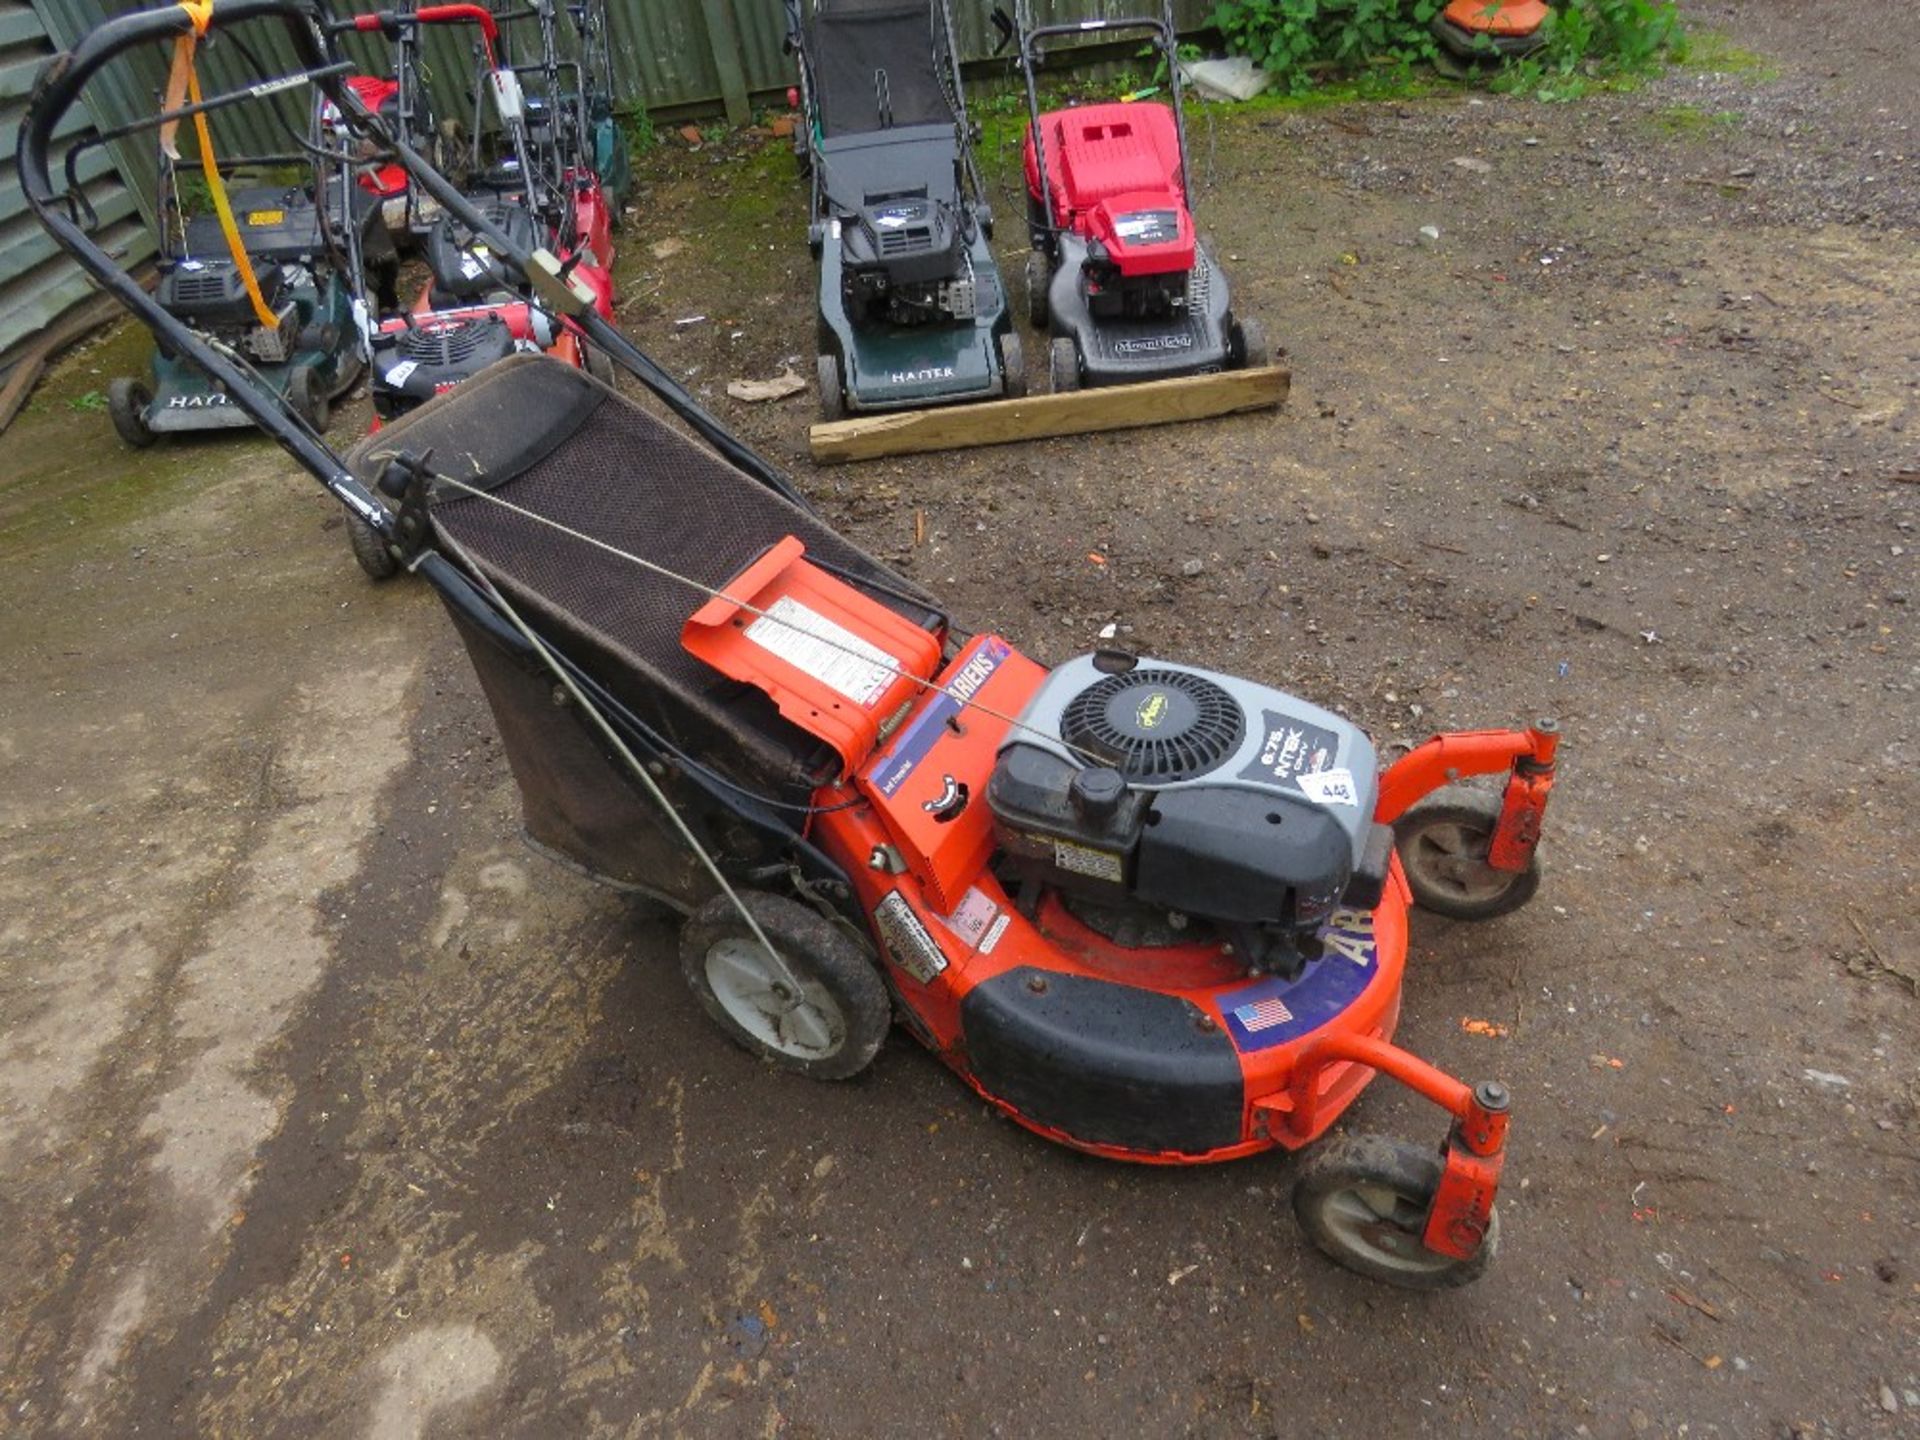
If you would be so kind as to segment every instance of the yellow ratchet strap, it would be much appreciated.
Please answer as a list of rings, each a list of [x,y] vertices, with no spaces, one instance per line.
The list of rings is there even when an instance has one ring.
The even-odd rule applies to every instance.
[[[265,302],[230,206],[218,168],[206,112],[200,111],[193,116],[209,191],[219,222],[259,323],[269,329],[277,328],[278,319]],[[192,29],[177,38],[164,101],[166,111],[177,110],[186,99],[198,105],[203,99],[194,59],[198,39],[205,34],[212,18],[213,0],[179,0],[179,4],[192,20]],[[164,122],[160,136],[162,147],[171,158],[179,158],[174,141],[178,120]]]

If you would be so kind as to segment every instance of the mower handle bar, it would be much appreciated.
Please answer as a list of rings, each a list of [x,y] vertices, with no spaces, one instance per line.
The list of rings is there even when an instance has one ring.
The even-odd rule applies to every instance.
[[[220,353],[164,308],[102,249],[64,208],[50,178],[48,161],[54,135],[90,80],[115,57],[192,33],[192,16],[177,4],[113,17],[43,64],[31,87],[15,150],[24,198],[40,224],[110,296],[225,389],[233,402],[351,511],[385,538],[393,534],[393,518],[304,421],[295,421],[281,398],[264,393],[237,362]],[[810,510],[806,499],[781,473],[737,439],[681,385],[564,282],[553,256],[517,246],[404,139],[396,136],[342,79],[344,67],[330,50],[326,15],[316,0],[224,0],[213,23],[225,27],[252,21],[279,21],[302,73],[232,93],[258,98],[277,85],[316,84],[350,128],[390,152],[419,186],[512,265],[545,301],[645,386],[722,457],[784,498]]]
[[[397,34],[403,27],[427,24],[468,22],[478,24],[488,41],[498,41],[498,27],[495,15],[483,6],[466,2],[423,7],[409,12],[375,11],[326,22],[326,28],[330,35],[352,32]]]

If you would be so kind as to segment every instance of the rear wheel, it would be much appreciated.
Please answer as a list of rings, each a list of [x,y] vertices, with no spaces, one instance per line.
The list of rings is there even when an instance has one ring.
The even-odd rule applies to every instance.
[[[1051,390],[1055,393],[1066,393],[1078,390],[1082,386],[1077,348],[1072,338],[1063,336],[1054,338],[1051,342],[1049,354],[1049,370]]]
[[[708,1015],[740,1046],[777,1067],[816,1079],[845,1079],[866,1068],[884,1040],[891,1020],[890,998],[880,972],[855,943],[821,915],[793,901],[763,892],[741,891],[739,898],[779,955],[776,963],[727,895],[716,896],[687,918],[679,945],[683,974]]]
[[[287,392],[288,404],[318,433],[324,433],[331,424],[331,407],[314,367],[303,365],[295,368],[289,377]]]
[[[136,448],[145,448],[153,443],[157,434],[147,425],[146,414],[152,400],[151,393],[143,383],[128,377],[117,377],[110,382],[107,395],[109,415],[116,431],[125,443]]]
[[[1428,1249],[1422,1236],[1445,1167],[1441,1154],[1389,1136],[1343,1136],[1325,1145],[1304,1164],[1292,1194],[1296,1217],[1310,1240],[1332,1260],[1355,1273],[1407,1289],[1440,1290],[1467,1284],[1483,1275],[1496,1256],[1499,1242],[1498,1213],[1493,1213],[1478,1252],[1465,1260]]]
[[[1034,328],[1044,332],[1049,326],[1049,290],[1052,277],[1052,264],[1043,250],[1029,250],[1025,263],[1025,281],[1028,323]]]
[[[1500,871],[1488,864],[1488,851],[1503,807],[1500,795],[1462,789],[1445,791],[1408,809],[1393,825],[1396,847],[1415,903],[1426,910],[1458,920],[1473,921],[1495,918],[1518,909],[1534,897],[1542,872],[1537,851],[1523,871]]]
[[[1239,368],[1263,368],[1271,364],[1271,351],[1262,326],[1258,320],[1249,318],[1233,322],[1231,338],[1231,351]]]
[[[846,418],[845,395],[838,358],[829,352],[821,352],[817,358],[817,374],[820,413],[824,421],[836,421]]]
[[[1023,341],[1016,331],[1010,330],[998,338],[997,347],[1003,373],[1003,397],[1008,398],[1023,398],[1027,393],[1028,388],[1025,370]]]
[[[388,548],[384,540],[369,523],[350,511],[347,516],[348,537],[353,556],[363,571],[371,580],[382,581],[393,578],[401,567]]]

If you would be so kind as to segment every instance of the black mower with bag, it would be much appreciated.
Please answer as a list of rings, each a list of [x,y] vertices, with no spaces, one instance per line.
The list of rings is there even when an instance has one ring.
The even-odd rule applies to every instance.
[[[797,149],[812,192],[808,245],[819,262],[817,370],[821,413],[829,421],[853,413],[1025,394],[1024,360],[991,247],[992,216],[982,194],[947,0],[786,0],[789,50],[797,57],[802,133]]]
[[[29,205],[63,248],[162,339],[216,380],[408,570],[432,585],[466,646],[505,744],[533,846],[622,890],[646,893],[684,914],[678,961],[699,1008],[751,1055],[800,1077],[845,1080],[872,1063],[895,1019],[998,1111],[1039,1135],[1098,1156],[1157,1165],[1203,1164],[1310,1147],[1384,1074],[1439,1106],[1445,1129],[1422,1145],[1350,1132],[1300,1165],[1292,1207],[1310,1239],[1339,1264],[1392,1284],[1427,1290],[1472,1281],[1493,1261],[1511,1096],[1497,1081],[1462,1082],[1393,1043],[1403,1000],[1410,908],[1487,921],[1531,899],[1559,738],[1552,724],[1438,735],[1388,765],[1352,723],[1280,688],[1182,663],[1105,649],[1048,669],[993,633],[963,630],[936,599],[829,528],[788,480],[745,447],[570,285],[552,256],[517,246],[401,141],[395,151],[417,180],[643,386],[686,431],[571,366],[517,355],[401,418],[344,458],[130,280],[66,211],[48,176],[51,140],[89,81],[115,53],[185,34],[194,20],[177,7],[115,18],[40,74],[22,128],[18,163]],[[219,23],[281,26],[303,78],[328,90],[354,128],[387,145],[381,120],[343,91],[309,0],[231,0]]]

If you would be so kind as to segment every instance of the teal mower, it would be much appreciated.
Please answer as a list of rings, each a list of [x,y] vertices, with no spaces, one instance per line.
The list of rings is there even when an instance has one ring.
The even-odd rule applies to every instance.
[[[796,153],[812,187],[809,244],[819,263],[817,377],[822,418],[1025,394],[1023,354],[991,247],[992,221],[973,154],[950,13],[942,0],[786,0],[789,48],[797,57],[802,134]]]
[[[161,150],[157,185],[159,277],[154,296],[161,307],[241,364],[249,383],[285,403],[319,433],[329,428],[334,401],[360,380],[368,362],[371,321],[362,277],[374,276],[383,308],[396,308],[396,258],[375,197],[357,185],[345,160],[312,143],[302,152],[227,159],[226,171],[273,181],[224,187],[209,156],[183,160]],[[226,387],[164,344],[155,349],[148,378],[116,377],[108,386],[109,413],[118,435],[131,446],[146,446],[164,434],[253,427],[254,421]],[[231,243],[215,206],[204,203],[189,217],[182,199],[182,170],[200,171],[209,200],[217,185],[226,202],[238,244]]]

